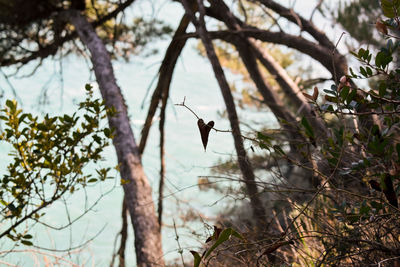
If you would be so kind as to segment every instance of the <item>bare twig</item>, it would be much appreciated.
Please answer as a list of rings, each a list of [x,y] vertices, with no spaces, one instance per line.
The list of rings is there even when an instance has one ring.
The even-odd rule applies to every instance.
[[[324,0],[319,0],[319,1],[315,7],[314,8],[310,16],[309,21],[311,22],[313,17],[315,13],[320,7],[322,4]]]
[[[335,46],[332,51],[332,66],[334,77],[333,76],[335,84],[338,85],[338,79],[336,71],[335,60],[334,61],[336,50],[337,52],[337,47],[339,44],[344,34],[347,34],[344,32],[343,31],[339,38]]]
[[[165,131],[166,111],[167,103],[169,96],[169,87],[163,92],[162,99],[162,103],[160,113],[159,129],[160,135],[160,176],[159,187],[158,210],[158,220],[160,232],[161,232],[162,226],[163,201],[163,195],[165,179]]]
[[[177,243],[178,247],[178,252],[180,255],[182,263],[182,266],[185,266],[183,255],[183,250],[180,244],[179,240],[179,236],[177,232],[175,221],[176,220],[173,220],[173,224],[175,233],[175,239]]]

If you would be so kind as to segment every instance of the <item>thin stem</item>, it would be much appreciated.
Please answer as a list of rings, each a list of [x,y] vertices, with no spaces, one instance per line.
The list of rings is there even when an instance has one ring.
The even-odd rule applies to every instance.
[[[183,250],[180,244],[179,240],[179,236],[177,232],[175,221],[176,220],[173,220],[173,224],[175,233],[175,240],[177,241],[178,247],[178,253],[180,254],[182,263],[182,266],[185,266],[183,255]]]
[[[182,106],[186,108],[191,112],[192,112],[193,115],[198,119],[200,119],[200,117],[190,108],[186,105],[185,104],[186,97],[184,97],[184,99],[182,103],[180,104],[174,104],[177,106]]]
[[[337,47],[340,42],[342,38],[345,33],[346,32],[342,32],[342,33],[339,38],[333,50],[332,51],[332,65],[334,77],[333,76],[335,84],[338,85],[337,73],[336,72],[335,62],[334,58],[336,53]]]
[[[186,108],[190,111],[191,111],[194,116],[198,119],[200,119],[200,117],[189,107],[185,104],[185,97],[183,101],[183,102],[179,104],[173,104],[176,106],[181,106]],[[258,143],[259,143],[259,140],[247,136],[241,135],[242,138],[246,140],[252,141]],[[212,127],[213,130],[217,132],[230,133],[232,133],[232,130],[221,130],[214,127]]]

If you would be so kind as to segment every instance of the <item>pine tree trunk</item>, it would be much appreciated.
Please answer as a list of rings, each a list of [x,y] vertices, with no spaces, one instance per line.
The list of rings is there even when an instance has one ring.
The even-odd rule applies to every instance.
[[[89,49],[96,78],[98,84],[103,98],[107,107],[114,107],[117,112],[115,116],[109,117],[109,124],[110,128],[114,129],[114,136],[113,143],[116,150],[125,197],[126,203],[134,229],[137,266],[141,267],[150,266],[163,266],[164,264],[161,243],[161,238],[153,201],[151,189],[141,163],[141,157],[132,131],[127,113],[127,109],[120,89],[116,82],[109,53],[106,49],[104,44],[86,18],[77,11],[66,11],[66,19],[73,24],[83,44]]]

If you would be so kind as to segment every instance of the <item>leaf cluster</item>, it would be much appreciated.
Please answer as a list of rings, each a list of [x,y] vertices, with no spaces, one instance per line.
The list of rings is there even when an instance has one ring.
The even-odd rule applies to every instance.
[[[100,124],[106,116],[112,114],[99,99],[94,99],[91,85],[86,85],[87,98],[79,104],[79,114],[56,116],[45,115],[43,119],[28,113],[24,113],[15,100],[7,100],[4,108],[0,110],[0,119],[5,126],[0,133],[0,141],[9,145],[12,160],[7,168],[7,172],[0,180],[0,206],[1,222],[6,226],[0,233],[0,238],[6,236],[15,241],[20,241],[24,244],[29,244],[31,236],[17,226],[28,220],[39,221],[44,214],[44,209],[59,199],[80,189],[108,178],[108,172],[111,168],[97,168],[97,175],[85,174],[85,167],[92,163],[98,163],[102,158],[101,154],[112,136],[112,130]]]

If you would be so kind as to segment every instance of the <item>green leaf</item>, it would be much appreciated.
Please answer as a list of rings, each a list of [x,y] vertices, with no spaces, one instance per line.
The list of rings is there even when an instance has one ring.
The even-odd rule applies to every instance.
[[[16,101],[14,100],[6,100],[6,106],[10,108],[11,111],[14,111],[16,108]]]
[[[340,96],[342,99],[346,99],[349,93],[350,89],[350,87],[348,86],[344,86],[340,92]]]
[[[193,266],[195,267],[199,267],[201,262],[201,258],[202,259],[198,252],[190,250],[192,251],[189,252],[193,255],[194,259]]]
[[[387,87],[385,83],[383,82],[382,81],[379,85],[379,95],[380,97],[384,97],[386,95]]]
[[[386,68],[386,67],[393,59],[393,58],[387,51],[383,51],[383,48],[382,51],[378,52],[375,58],[375,62],[376,66],[381,68],[382,69]]]
[[[205,255],[204,258],[206,258],[219,246],[226,241],[233,235],[242,239],[244,238],[241,235],[231,228],[227,228],[220,233],[219,237],[215,243],[209,249]]]
[[[301,121],[301,123],[303,126],[305,130],[305,132],[308,137],[315,138],[313,130],[311,126],[305,117],[303,117]]]
[[[361,48],[360,48],[357,55],[359,59],[360,57],[360,60],[363,56],[365,52],[365,49]]]
[[[277,152],[278,154],[285,155],[285,153],[280,146],[276,145],[273,146],[273,147],[276,153]]]
[[[361,66],[360,67],[360,72],[364,77],[368,77],[366,70]]]
[[[266,143],[260,142],[259,145],[261,149],[265,149],[269,151],[270,151],[270,147],[265,144]]]
[[[389,18],[393,18],[397,15],[400,14],[400,1],[398,0],[380,0],[382,9],[384,15]]]
[[[350,73],[353,78],[358,78],[358,75],[354,73],[353,69],[350,67],[349,69]]]
[[[66,114],[65,114],[63,118],[66,122],[70,123],[74,122],[73,121],[72,117],[71,117]]]
[[[352,101],[353,101],[355,96],[357,95],[357,89],[352,89],[352,90],[348,96],[346,97],[346,101],[349,105],[351,102]]]
[[[98,135],[94,135],[93,138],[96,143],[101,144],[102,140]]]
[[[28,114],[23,114],[19,117],[18,121],[19,119],[19,123],[23,122],[23,121],[27,116],[28,118]]]
[[[242,235],[233,229],[231,227],[231,233],[232,231],[231,235],[243,240],[244,239]]]
[[[26,240],[21,240],[21,243],[28,246],[32,246],[34,244],[30,241]]]
[[[373,73],[371,68],[367,66],[366,69],[368,75],[371,76]]]
[[[111,138],[111,130],[109,128],[105,128],[103,131],[105,136],[108,138]]]
[[[257,139],[261,140],[268,144],[269,146],[271,143],[272,138],[260,132],[257,132]]]
[[[336,92],[334,90],[324,89],[323,90],[324,92],[331,95],[336,96]]]

